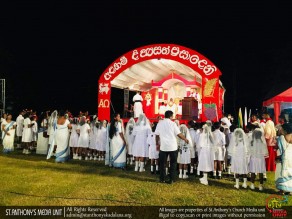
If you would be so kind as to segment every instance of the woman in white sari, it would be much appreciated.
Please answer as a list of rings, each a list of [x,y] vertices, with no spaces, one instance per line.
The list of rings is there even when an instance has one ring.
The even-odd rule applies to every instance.
[[[1,124],[2,136],[3,151],[4,153],[8,153],[14,150],[14,138],[15,134],[16,122],[14,121],[12,121],[12,116],[11,114],[7,114],[7,116],[6,120],[3,120]]]
[[[278,151],[279,157],[278,155],[277,160],[280,164],[281,165],[277,165],[276,178],[276,188],[280,190],[279,192],[282,194],[287,194],[291,192],[292,192],[292,123],[286,123],[282,125],[282,126],[284,133],[279,137],[277,142],[278,144]]]
[[[123,132],[123,126],[122,122],[120,118],[120,114],[115,114],[114,118],[111,122],[109,131],[110,145],[110,154],[111,166],[124,169],[126,166],[126,143]]]

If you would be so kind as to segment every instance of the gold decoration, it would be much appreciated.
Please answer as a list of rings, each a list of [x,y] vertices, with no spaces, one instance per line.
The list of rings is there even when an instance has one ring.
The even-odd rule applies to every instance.
[[[216,83],[217,83],[217,79],[215,77],[214,79],[208,80],[205,85],[204,90],[204,97],[213,97],[214,92]]]

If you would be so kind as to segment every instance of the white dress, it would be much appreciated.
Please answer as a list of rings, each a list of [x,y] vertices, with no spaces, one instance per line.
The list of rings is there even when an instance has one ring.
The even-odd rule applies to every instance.
[[[231,157],[231,172],[238,174],[245,174],[249,173],[249,171],[248,167],[250,155],[249,154],[248,140],[246,136],[242,139],[240,139],[237,143],[236,140],[236,136],[234,131],[234,135],[232,135],[231,141],[229,146],[228,147],[228,153]]]
[[[72,124],[71,135],[70,134],[69,146],[72,147],[78,147],[78,139],[79,137],[77,131],[77,126],[76,124]]]
[[[263,132],[261,129],[257,129],[253,132],[258,131],[260,131],[262,134],[262,139],[253,139],[252,136],[253,138],[252,134],[250,135],[249,136],[249,147],[250,155],[249,168],[249,172],[254,173],[266,173],[266,164],[265,157],[267,157],[269,153],[268,152],[267,145],[264,137]]]
[[[151,129],[150,126],[146,125],[136,125],[133,130],[133,135],[135,139],[134,139],[132,151],[134,157],[149,157],[149,150],[147,142],[147,138],[149,133],[151,133]]]
[[[226,145],[225,139],[225,135],[218,129],[214,131],[213,134],[215,142],[214,145],[214,160],[220,161],[224,161],[225,153],[225,143]]]
[[[192,128],[190,128],[189,131],[192,142],[192,144],[190,148],[191,152],[191,158],[195,158],[197,156],[195,155],[196,149],[197,140],[198,136],[197,131]]]
[[[127,154],[132,155],[133,155],[133,145],[134,139],[133,130],[135,125],[133,124],[127,124],[126,132],[125,135],[125,139],[127,143]]]
[[[97,136],[98,142],[98,149],[96,150],[102,151],[106,151],[107,137],[107,128],[103,127],[100,128],[102,129],[98,129],[98,136],[97,134],[98,138]]]
[[[207,172],[214,171],[214,143],[212,142],[211,141],[209,137],[206,133],[201,133],[198,141],[198,145],[197,146],[199,150],[198,161],[199,162],[198,166],[198,170],[203,172]]]
[[[134,106],[134,118],[138,118],[140,114],[144,113],[143,112],[143,108],[142,103],[143,99],[141,95],[140,94],[136,94],[133,98]]]
[[[63,162],[68,160],[69,158],[70,149],[69,148],[69,135],[68,124],[70,124],[69,120],[66,120],[64,124],[62,125],[57,124],[57,127],[55,131],[54,137],[55,141],[54,142],[57,146],[55,154],[56,158],[55,161],[58,162]]]
[[[180,164],[190,164],[191,162],[191,155],[192,151],[191,149],[193,146],[192,138],[191,138],[189,130],[186,126],[187,125],[182,124],[181,126],[180,124],[180,130],[183,135],[187,138],[189,142],[188,144],[183,140],[179,138],[178,139],[178,144],[179,148],[178,153],[178,157],[177,162]]]
[[[117,168],[122,168],[126,166],[126,148],[124,144],[123,140],[120,135],[120,133],[123,133],[122,125],[120,122],[116,122],[115,127],[116,125],[116,132],[112,139],[110,139],[110,165]]]
[[[21,115],[19,115],[16,120],[16,136],[21,137],[22,135],[23,129],[24,117]]]
[[[78,147],[87,148],[89,147],[89,133],[88,131],[90,130],[90,126],[86,123],[85,124],[81,126],[79,124],[77,129],[80,130],[80,133],[78,141]]]
[[[159,152],[156,148],[156,136],[154,132],[150,132],[152,133],[149,133],[147,139],[147,143],[149,146],[149,159],[158,159],[159,157]]]
[[[32,121],[32,124],[35,124],[31,127],[32,131],[32,141],[37,141],[38,131],[38,125],[36,121]]]
[[[3,149],[4,153],[6,153],[14,150],[14,143],[15,129],[12,127],[16,125],[16,122],[12,121],[8,124],[6,120],[2,120],[4,121],[1,124],[1,131],[3,126],[4,126],[4,128],[9,134],[8,136],[3,130],[2,133],[2,139]]]
[[[95,125],[91,125],[91,131],[89,133],[89,147],[90,149],[94,149],[94,151],[97,147],[97,140],[98,130],[96,126]]]
[[[22,137],[22,142],[28,143],[32,141],[32,131],[31,127],[27,127],[31,124],[31,120],[29,118],[25,118],[27,119],[24,119],[24,125]]]

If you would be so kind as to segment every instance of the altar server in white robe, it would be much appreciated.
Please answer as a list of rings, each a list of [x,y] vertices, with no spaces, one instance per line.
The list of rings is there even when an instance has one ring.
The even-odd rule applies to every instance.
[[[134,118],[138,118],[140,114],[144,113],[143,112],[143,108],[142,103],[143,99],[142,96],[141,96],[139,91],[137,91],[136,96],[135,94],[133,98],[134,106]]]
[[[145,171],[144,166],[144,162],[147,157],[149,157],[149,150],[148,146],[147,141],[148,134],[152,132],[148,120],[145,115],[146,114],[140,114],[136,124],[133,130],[134,141],[133,144],[133,155],[135,158],[135,172],[136,170],[137,172],[139,167],[139,172],[141,172]]]

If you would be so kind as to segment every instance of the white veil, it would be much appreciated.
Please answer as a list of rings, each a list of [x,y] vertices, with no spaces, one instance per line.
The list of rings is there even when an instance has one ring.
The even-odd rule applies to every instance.
[[[236,128],[230,140],[230,142],[228,148],[228,154],[231,156],[235,156],[237,153],[238,145],[241,143],[243,143],[244,148],[246,156],[247,155],[249,155],[249,146],[248,148],[249,143],[248,138],[244,131],[240,128]]]
[[[128,139],[130,135],[131,135],[135,125],[135,121],[133,117],[131,117],[128,122],[126,126],[126,130],[125,139],[128,144],[129,139]]]
[[[250,154],[256,157],[264,157],[268,156],[268,151],[266,142],[263,130],[260,128],[256,128],[253,132],[251,137],[250,146]]]
[[[191,148],[193,144],[191,136],[188,128],[185,124],[181,124],[179,127],[181,134],[182,134],[188,139],[189,143],[186,145],[185,145],[185,141],[181,139],[180,138],[178,143],[180,147],[184,146],[189,146],[187,147]]]
[[[207,123],[203,125],[202,129],[202,133],[200,135],[198,142],[198,148],[203,147],[213,147],[214,145],[214,139],[211,127],[211,123]]]
[[[140,114],[136,123],[137,127],[138,126],[144,123],[144,126],[146,126],[146,125],[150,127],[151,127],[149,121],[143,112],[142,114]]]

